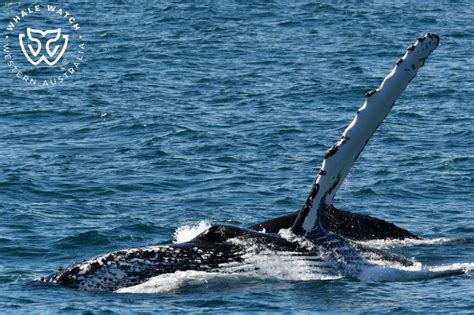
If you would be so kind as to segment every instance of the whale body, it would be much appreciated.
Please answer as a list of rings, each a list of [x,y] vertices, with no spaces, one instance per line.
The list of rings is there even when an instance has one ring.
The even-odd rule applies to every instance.
[[[251,264],[247,257],[269,251],[289,257],[303,258],[320,273],[355,277],[373,261],[387,261],[404,266],[413,266],[413,261],[390,253],[364,246],[354,241],[378,238],[418,238],[416,235],[383,220],[336,209],[332,204],[334,196],[352,166],[372,135],[392,108],[395,101],[414,77],[432,51],[439,45],[439,35],[428,33],[411,45],[378,89],[367,93],[365,102],[350,125],[346,129],[339,141],[326,152],[322,166],[315,178],[303,207],[298,212],[255,224],[247,228],[224,225],[214,225],[188,242],[122,250],[110,253],[77,263],[58,271],[43,279],[44,282],[80,289],[113,291],[142,283],[152,277],[184,270],[235,272],[250,270],[258,267]],[[282,229],[289,229],[294,238],[284,237],[276,233]]]
[[[122,250],[116,251],[74,264],[47,277],[42,281],[77,289],[111,291],[139,284],[153,277],[164,274],[187,270],[230,273],[250,271],[256,268],[246,263],[245,257],[249,255],[257,255],[261,252],[272,251],[278,258],[278,254],[290,255],[294,258],[303,258],[318,268],[318,272],[330,275],[356,276],[360,269],[369,264],[364,260],[364,255],[369,255],[373,258],[394,262],[404,266],[412,266],[413,262],[405,258],[350,242],[346,239],[336,234],[326,234],[314,239],[312,246],[288,240],[275,233],[264,233],[249,229],[225,225],[214,225],[188,242]],[[323,246],[329,253],[346,258],[343,260],[329,260],[322,258],[319,245]]]

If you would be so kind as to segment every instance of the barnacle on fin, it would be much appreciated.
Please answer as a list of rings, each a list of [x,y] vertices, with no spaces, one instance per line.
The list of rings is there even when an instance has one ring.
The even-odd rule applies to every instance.
[[[340,147],[336,144],[335,144],[329,148],[326,152],[324,158],[328,158],[335,154],[339,148]]]
[[[365,93],[365,97],[369,97],[376,93],[376,90],[370,89],[372,90],[370,90]]]

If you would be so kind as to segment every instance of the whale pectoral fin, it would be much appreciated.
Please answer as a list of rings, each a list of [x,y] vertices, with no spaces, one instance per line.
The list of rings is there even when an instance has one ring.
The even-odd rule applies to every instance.
[[[406,239],[404,238],[420,239],[420,237],[394,224],[372,216],[354,213],[346,210],[341,210],[331,206],[328,210],[326,215],[324,224],[328,231],[352,240],[361,241],[379,239]],[[291,228],[298,214],[298,211],[254,224],[247,228],[258,231],[264,231],[267,233],[277,233],[282,229],[286,229]]]
[[[437,34],[429,33],[417,39],[416,43],[408,48],[404,56],[397,62],[395,67],[383,81],[378,89],[367,93],[364,104],[357,112],[356,116],[343,133],[339,141],[328,150],[324,156],[323,163],[313,183],[309,194],[292,227],[292,231],[297,235],[312,234],[317,235],[326,233],[324,225],[325,217],[329,210],[336,193],[360,154],[378,127],[389,113],[397,99],[416,75],[418,70],[424,65],[426,60],[439,44],[439,38]]]

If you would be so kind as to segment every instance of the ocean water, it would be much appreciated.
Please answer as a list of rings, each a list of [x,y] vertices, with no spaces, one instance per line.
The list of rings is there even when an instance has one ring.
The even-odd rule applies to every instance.
[[[421,4],[411,1],[201,1],[195,3],[174,1],[34,1],[0,1],[0,145],[0,313],[62,313],[278,312],[381,313],[437,312],[474,313],[474,57],[474,7],[470,1],[433,1]],[[420,262],[412,270],[385,269],[369,270],[359,279],[312,279],[298,263],[279,264],[277,257],[260,262],[263,273],[249,276],[184,272],[151,280],[145,285],[118,293],[86,292],[40,284],[37,279],[73,262],[118,249],[167,243],[191,237],[214,222],[244,226],[293,211],[302,205],[325,150],[335,142],[362,103],[365,91],[378,86],[417,35],[438,31],[442,41],[371,140],[336,197],[335,204],[341,208],[386,219],[426,238],[422,241],[372,241],[369,245],[387,249]],[[72,14],[79,22],[85,46],[84,59],[77,74],[53,87],[30,86],[15,76],[4,57],[7,26],[14,16],[34,5],[57,4]],[[45,67],[27,73],[40,76]],[[41,23],[41,17],[31,17],[31,23]]]

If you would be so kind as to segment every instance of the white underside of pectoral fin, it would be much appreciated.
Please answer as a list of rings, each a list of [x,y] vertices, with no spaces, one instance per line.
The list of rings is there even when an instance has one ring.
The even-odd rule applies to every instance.
[[[396,100],[415,76],[418,69],[424,65],[425,61],[438,45],[439,41],[439,35],[427,33],[424,37],[419,37],[413,45],[409,46],[403,57],[397,61],[396,66],[383,81],[377,90],[368,92],[364,103],[349,126],[345,130],[339,141],[326,152],[321,168],[314,182],[309,195],[293,226],[293,231],[300,234],[309,232],[315,229],[323,229],[321,221],[325,211],[330,206],[337,191],[349,172],[357,158],[375,131],[389,113]]]

